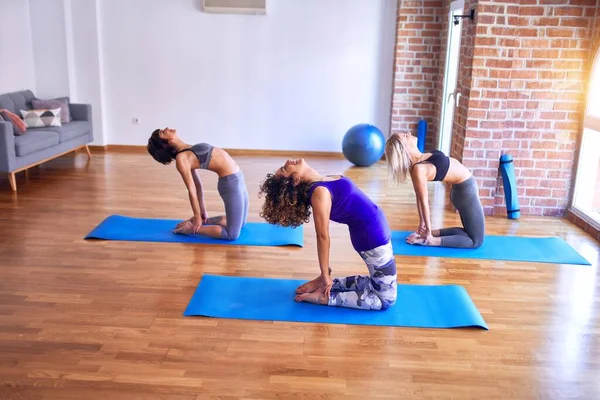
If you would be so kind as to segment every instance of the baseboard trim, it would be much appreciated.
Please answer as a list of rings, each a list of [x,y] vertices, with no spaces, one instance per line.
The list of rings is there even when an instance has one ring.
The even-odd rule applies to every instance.
[[[104,152],[117,152],[134,153],[138,153],[147,152],[146,146],[131,145],[90,145],[89,148],[95,151]]]
[[[342,152],[330,152],[308,151],[275,150],[243,149],[228,149],[224,149],[232,156],[240,156],[285,157],[323,158],[336,159],[344,159],[344,156]],[[89,148],[94,151],[103,152],[137,153],[143,153],[147,152],[146,146],[136,145],[107,145],[103,146],[97,145],[90,145]]]
[[[258,156],[281,157],[289,157],[294,158],[296,157],[313,158],[345,159],[343,153],[339,152],[304,151],[280,150],[269,150],[247,149],[224,149],[232,156]]]

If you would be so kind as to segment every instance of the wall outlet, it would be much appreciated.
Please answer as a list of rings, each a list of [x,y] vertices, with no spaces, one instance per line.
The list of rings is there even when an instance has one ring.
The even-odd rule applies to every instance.
[[[136,125],[140,123],[140,119],[137,117],[133,117],[132,122],[132,123]]]

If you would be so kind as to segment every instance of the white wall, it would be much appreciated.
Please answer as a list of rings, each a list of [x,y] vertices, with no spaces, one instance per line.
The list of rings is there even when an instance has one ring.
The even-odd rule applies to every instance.
[[[25,3],[29,1],[34,57],[34,65],[37,85],[35,93],[38,98],[48,98],[69,95],[70,91],[67,46],[67,34],[65,20],[64,0],[21,0]]]
[[[21,0],[0,0],[0,93],[3,93],[27,89],[34,91],[36,85],[34,68],[30,18],[29,7],[29,2]]]
[[[104,126],[104,108],[102,62],[102,54],[100,50],[101,33],[99,29],[99,17],[98,0],[68,0],[67,20],[70,28],[72,49],[70,59],[71,63],[70,74],[72,83],[72,100],[75,102],[91,104],[94,130],[94,144],[103,145],[107,143]]]
[[[198,0],[102,0],[100,4],[102,65],[104,69],[105,118],[108,143],[144,145],[153,129],[166,126],[175,127],[187,143],[206,141],[218,146],[229,148],[328,151],[341,151],[342,137],[348,128],[357,123],[374,123],[386,134],[389,128],[396,0],[268,0],[267,16],[220,15],[201,13]],[[132,117],[140,117],[140,125],[132,124]]]

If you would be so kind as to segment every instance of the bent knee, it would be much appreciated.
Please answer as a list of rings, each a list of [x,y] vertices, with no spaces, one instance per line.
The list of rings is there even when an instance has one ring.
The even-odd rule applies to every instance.
[[[238,239],[241,233],[241,229],[239,229],[223,228],[221,232],[221,237],[226,240],[232,241]]]
[[[479,248],[483,243],[484,240],[483,237],[481,238],[477,238],[473,239],[473,244],[472,248],[475,249]]]

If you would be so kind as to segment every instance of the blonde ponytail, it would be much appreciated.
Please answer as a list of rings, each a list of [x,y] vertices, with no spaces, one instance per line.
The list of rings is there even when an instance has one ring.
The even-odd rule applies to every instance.
[[[411,163],[409,156],[398,134],[392,134],[386,142],[385,150],[385,154],[388,166],[388,172],[391,179],[396,183],[401,183],[405,182],[410,171]]]

